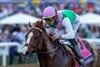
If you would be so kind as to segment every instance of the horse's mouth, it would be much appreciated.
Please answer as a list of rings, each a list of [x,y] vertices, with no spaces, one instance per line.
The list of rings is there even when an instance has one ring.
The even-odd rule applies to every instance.
[[[30,56],[29,54],[25,54],[21,53],[21,56],[23,60],[29,60]]]

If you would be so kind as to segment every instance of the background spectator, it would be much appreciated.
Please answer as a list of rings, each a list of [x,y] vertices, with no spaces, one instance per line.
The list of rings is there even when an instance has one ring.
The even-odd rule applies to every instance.
[[[14,56],[18,56],[19,57],[18,62],[20,65],[22,61],[22,59],[20,53],[18,53],[17,48],[16,46],[11,46],[9,49],[9,54],[10,60],[10,64],[13,64],[14,58]],[[10,39],[11,42],[16,42],[21,43],[20,39],[18,37],[18,32],[14,31],[12,34],[11,38]]]

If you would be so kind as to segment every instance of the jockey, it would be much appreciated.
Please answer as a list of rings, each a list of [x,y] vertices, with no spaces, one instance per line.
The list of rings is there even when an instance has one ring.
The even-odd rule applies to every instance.
[[[45,20],[48,25],[49,25],[49,29],[48,28],[47,33],[49,31],[49,34],[56,33],[53,35],[53,39],[60,38],[62,38],[69,41],[72,45],[74,48],[79,60],[80,64],[83,65],[84,64],[84,60],[83,59],[82,54],[79,47],[78,48],[78,44],[76,40],[75,39],[75,35],[80,24],[80,20],[78,15],[73,11],[69,10],[66,10],[56,11],[55,8],[51,7],[53,6],[49,6],[45,8],[43,12],[43,18],[42,16],[43,20]]]

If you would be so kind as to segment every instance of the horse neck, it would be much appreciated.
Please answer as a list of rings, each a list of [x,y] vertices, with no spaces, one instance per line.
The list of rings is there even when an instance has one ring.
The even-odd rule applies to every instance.
[[[42,32],[43,30],[42,34],[41,38],[42,36],[42,51],[40,52],[49,52],[53,50],[54,49],[54,45],[52,44],[48,35],[45,29],[43,27]]]
[[[47,36],[43,34],[42,39],[42,48],[40,52],[41,53],[37,53],[39,61],[41,66],[46,67],[48,67],[53,63],[50,63],[50,60],[51,62],[54,58],[52,57],[55,55],[55,51],[52,51],[56,48],[54,46],[50,41],[48,37],[49,36]],[[49,63],[51,64],[49,66],[48,62]]]
[[[42,48],[41,52],[47,52],[47,53],[52,51],[53,49],[54,51],[54,46],[49,39],[48,35],[45,33],[43,33],[42,40],[43,40],[42,43]]]

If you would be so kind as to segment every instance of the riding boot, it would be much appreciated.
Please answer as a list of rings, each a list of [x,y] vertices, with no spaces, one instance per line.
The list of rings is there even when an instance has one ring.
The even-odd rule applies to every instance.
[[[77,53],[77,57],[79,60],[80,64],[84,66],[84,60],[82,56],[82,54],[77,42],[75,39],[69,39],[68,41],[71,43],[74,48],[76,55]]]

